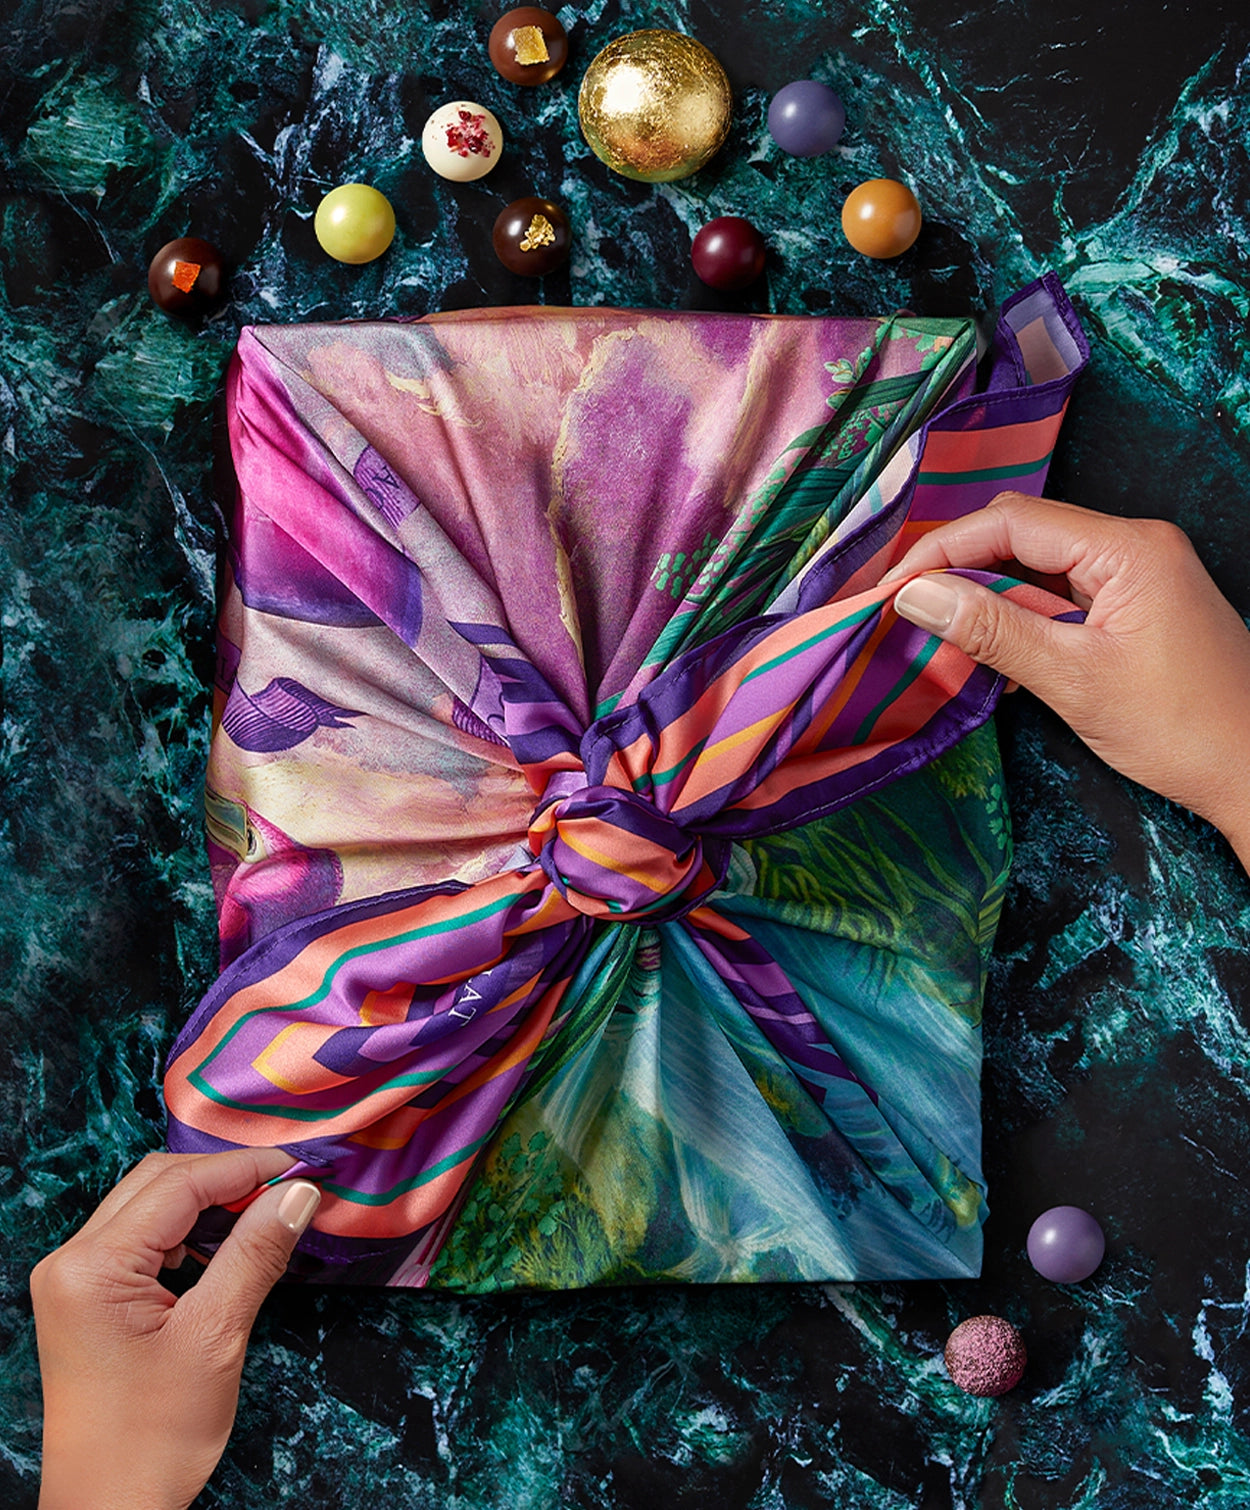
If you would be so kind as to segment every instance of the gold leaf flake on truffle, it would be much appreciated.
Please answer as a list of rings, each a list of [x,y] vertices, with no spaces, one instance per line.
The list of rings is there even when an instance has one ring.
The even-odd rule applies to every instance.
[[[529,251],[555,242],[555,231],[550,221],[541,214],[534,214],[524,236],[519,243],[520,251]]]

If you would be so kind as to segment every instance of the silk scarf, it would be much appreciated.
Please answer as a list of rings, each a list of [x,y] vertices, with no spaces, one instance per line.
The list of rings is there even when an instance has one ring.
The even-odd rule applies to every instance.
[[[1086,344],[1062,287],[1049,275],[1005,304],[979,383],[971,320],[805,318],[588,309],[487,309],[402,321],[245,329],[226,395],[238,494],[224,557],[214,727],[205,800],[209,857],[220,918],[221,974],[173,1046],[165,1083],[171,1150],[281,1145],[324,1196],[290,1270],[303,1279],[492,1290],[633,1281],[910,1278],[976,1274],[986,1202],[980,1163],[980,1005],[1010,849],[1007,814],[990,717],[1002,680],[895,615],[879,579],[919,534],[1012,488],[1038,493]],[[1067,617],[1072,605],[993,573],[970,574],[1035,611]],[[211,1252],[235,1216],[212,1211],[193,1239]]]

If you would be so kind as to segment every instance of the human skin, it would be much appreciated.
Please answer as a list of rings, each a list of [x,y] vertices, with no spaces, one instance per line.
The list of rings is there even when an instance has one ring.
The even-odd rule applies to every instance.
[[[260,1304],[280,1275],[320,1199],[315,1185],[290,1181],[256,1196],[191,1290],[177,1298],[158,1281],[161,1270],[182,1262],[184,1240],[202,1209],[247,1197],[291,1166],[291,1157],[277,1149],[242,1149],[211,1155],[150,1155],[123,1179],[75,1236],[36,1266],[31,1281],[44,1400],[43,1467],[39,1510],[185,1510],[203,1487],[220,1458],[234,1422],[246,1345]]]
[[[1092,750],[1117,771],[1196,812],[1219,828],[1250,870],[1250,786],[1245,763],[1250,741],[1250,632],[1210,578],[1183,532],[1165,521],[1112,517],[1060,502],[1004,492],[985,508],[924,535],[882,580],[884,585],[912,577],[894,596],[895,611],[1033,692],[1059,714]],[[987,568],[1007,562],[1066,580],[1073,602],[1087,613],[1083,624],[1059,623],[1017,605],[970,580],[944,573],[946,568]]]

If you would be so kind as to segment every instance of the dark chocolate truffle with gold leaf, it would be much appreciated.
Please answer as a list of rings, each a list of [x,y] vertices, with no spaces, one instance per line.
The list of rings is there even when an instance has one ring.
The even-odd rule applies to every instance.
[[[541,276],[560,266],[570,253],[571,233],[568,218],[559,206],[544,198],[528,196],[512,202],[497,216],[492,233],[493,249],[504,266],[514,273],[530,276]]]
[[[524,6],[509,11],[497,21],[490,35],[488,46],[490,61],[498,73],[509,82],[524,85],[539,85],[547,82],[559,72],[567,59],[568,43],[564,28],[555,15],[538,7]]]
[[[710,51],[695,39],[672,31],[654,29],[634,32],[615,39],[595,57],[582,80],[578,105],[582,132],[595,154],[612,170],[628,178],[648,182],[668,182],[684,178],[699,170],[723,144],[731,123],[732,95],[726,72]]]

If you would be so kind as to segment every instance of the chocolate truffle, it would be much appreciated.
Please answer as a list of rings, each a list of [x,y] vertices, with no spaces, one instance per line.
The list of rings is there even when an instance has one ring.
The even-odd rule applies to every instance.
[[[709,222],[697,233],[692,246],[692,262],[697,276],[712,288],[724,291],[734,291],[747,287],[759,277],[764,268],[766,257],[765,242],[758,230],[745,218],[734,216],[721,216]]]
[[[556,204],[543,198],[528,196],[512,202],[497,216],[492,233],[492,244],[497,257],[509,271],[522,275],[541,276],[561,265],[569,254],[571,234],[567,216]]]
[[[315,214],[314,229],[319,244],[328,255],[341,262],[360,265],[374,260],[385,252],[393,240],[396,224],[393,208],[384,195],[370,185],[354,182],[341,185],[332,190],[322,199]]]
[[[168,313],[199,313],[207,310],[220,299],[225,280],[223,259],[217,248],[200,238],[186,237],[173,240],[160,249],[149,265],[148,284],[150,295],[159,308]]]
[[[841,100],[828,86],[813,80],[798,80],[786,85],[774,96],[768,110],[768,128],[778,146],[788,153],[802,157],[819,155],[832,150],[840,138],[845,124],[845,112]]]
[[[488,46],[490,61],[500,75],[510,82],[523,85],[537,85],[548,82],[559,72],[567,59],[568,47],[565,30],[554,14],[537,7],[525,6],[508,11],[493,27]]]
[[[1035,1220],[1027,1236],[1027,1250],[1030,1262],[1039,1274],[1052,1281],[1065,1284],[1078,1283],[1089,1277],[1100,1265],[1105,1254],[1105,1239],[1101,1227],[1094,1217],[1081,1208],[1065,1205],[1049,1209]]]
[[[920,207],[913,192],[900,181],[881,178],[861,183],[844,200],[841,218],[844,235],[854,249],[872,259],[890,259],[900,255],[911,247],[918,237],[922,222]]]
[[[1012,1389],[1023,1375],[1027,1360],[1025,1345],[1018,1330],[1004,1319],[990,1315],[980,1315],[968,1319],[958,1325],[950,1335],[945,1348],[945,1362],[951,1380],[965,1392],[980,1397],[998,1396]]]
[[[696,38],[666,29],[648,28],[617,37],[598,53],[584,74],[578,97],[579,124],[589,147],[612,171],[640,182],[671,182],[688,177],[704,166],[723,145],[731,125],[733,98],[728,76],[717,58]]]
[[[428,165],[444,178],[459,182],[474,181],[491,171],[498,162],[503,143],[502,129],[493,113],[476,102],[457,100],[440,107],[429,116],[423,129],[422,148]]]

